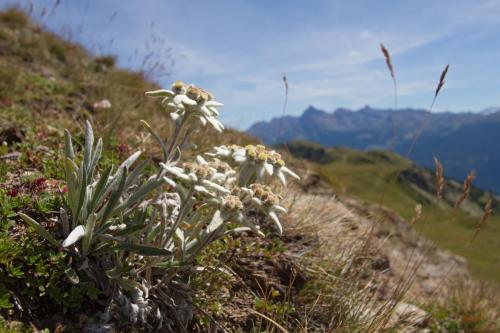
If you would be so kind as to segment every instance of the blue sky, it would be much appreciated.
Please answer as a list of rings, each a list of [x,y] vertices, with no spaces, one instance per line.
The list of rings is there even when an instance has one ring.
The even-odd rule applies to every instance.
[[[290,85],[287,115],[299,115],[309,104],[328,111],[340,107],[359,108],[367,104],[376,107],[393,107],[392,84],[379,49],[379,43],[383,42],[391,52],[399,83],[400,107],[426,108],[430,103],[441,70],[449,62],[450,68],[447,83],[436,105],[436,110],[466,111],[500,105],[500,1],[484,0],[358,0],[328,1],[268,0],[244,1],[240,0],[186,1],[162,0],[61,0],[59,7],[41,22],[54,31],[71,31],[71,38],[83,44],[95,54],[117,54],[122,67],[140,68],[143,57],[147,54],[146,43],[152,45],[151,34],[162,38],[170,47],[175,62],[171,77],[160,81],[166,87],[176,78],[203,87],[213,92],[218,100],[225,104],[220,117],[226,124],[243,130],[257,120],[267,120],[281,115],[284,97],[282,73],[286,73]],[[36,17],[45,6],[49,13],[54,0],[32,0]],[[30,1],[0,0],[1,6],[16,3],[26,7]]]

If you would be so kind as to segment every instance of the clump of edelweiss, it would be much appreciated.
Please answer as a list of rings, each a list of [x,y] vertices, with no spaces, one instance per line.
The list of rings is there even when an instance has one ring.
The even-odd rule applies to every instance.
[[[109,305],[101,319],[103,327],[108,327],[112,318],[121,323],[141,324],[149,330],[185,331],[194,309],[187,289],[179,287],[181,273],[191,271],[201,253],[213,242],[230,234],[248,231],[264,236],[255,213],[259,212],[269,218],[281,234],[283,229],[278,216],[287,211],[280,204],[281,198],[265,183],[274,176],[286,185],[285,176],[300,178],[286,167],[280,154],[261,145],[213,147],[212,151],[189,160],[182,160],[182,150],[186,148],[190,136],[202,126],[209,124],[221,133],[224,128],[217,118],[222,104],[215,101],[213,95],[200,88],[177,81],[172,85],[172,89],[147,92],[148,96],[163,98],[162,104],[170,114],[175,126],[166,141],[147,123],[143,124],[162,149],[164,159],[157,165],[151,166],[148,160],[139,161],[141,152],[134,153],[118,167],[111,166],[104,170],[98,167],[103,145],[101,138],[94,145],[94,135],[90,121],[85,125],[85,141],[82,157],[75,153],[70,132],[65,131],[65,176],[68,189],[65,199],[60,218],[63,240],[58,239],[37,222],[24,214],[20,214],[23,219],[56,248],[66,251],[71,258],[72,266],[66,271],[76,283],[85,276],[96,282],[102,294],[107,296]],[[154,174],[145,174],[148,165],[154,169]]]
[[[164,89],[147,92],[147,96],[162,98],[162,104],[170,113],[170,117],[175,121],[183,122],[193,118],[198,120],[203,126],[209,123],[218,131],[222,132],[224,128],[222,124],[217,118],[219,114],[217,108],[224,105],[213,100],[213,95],[206,91],[193,85],[187,85],[180,81],[173,82],[171,90]]]

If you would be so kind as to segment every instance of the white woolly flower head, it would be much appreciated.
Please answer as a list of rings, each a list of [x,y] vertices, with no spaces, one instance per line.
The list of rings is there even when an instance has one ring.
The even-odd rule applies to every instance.
[[[232,190],[231,195],[234,197],[238,197],[245,207],[255,209],[262,212],[269,217],[274,224],[279,233],[282,234],[283,228],[279,218],[280,214],[286,213],[286,209],[279,205],[282,197],[274,193],[270,187],[266,185],[258,183],[254,183],[247,187],[239,187],[235,186]]]
[[[186,162],[179,166],[174,166],[162,163],[163,172],[176,180],[165,177],[167,182],[178,191],[185,192],[186,188],[192,188],[197,192],[206,194],[212,197],[216,197],[218,193],[222,193],[226,194],[230,192],[229,189],[235,181],[236,172],[226,163],[215,158],[207,162],[202,156],[197,156],[196,162]]]
[[[299,176],[287,168],[280,154],[273,150],[268,150],[264,145],[248,145],[244,147],[236,145],[224,146],[215,147],[213,153],[207,153],[208,156],[216,157],[238,166],[241,170],[240,185],[245,185],[254,178],[261,181],[267,175],[277,177],[283,185],[286,185],[286,179],[285,174],[299,180]]]
[[[195,120],[203,126],[208,123],[221,133],[225,127],[222,124],[217,118],[219,114],[218,109],[224,105],[213,100],[214,96],[209,92],[193,85],[187,85],[180,81],[177,81],[172,84],[171,90],[164,89],[146,92],[146,96],[163,98],[161,103],[170,113],[170,117],[175,121],[180,121]]]

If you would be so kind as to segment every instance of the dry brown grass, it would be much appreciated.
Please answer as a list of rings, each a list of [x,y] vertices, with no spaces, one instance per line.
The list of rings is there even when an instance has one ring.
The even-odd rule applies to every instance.
[[[445,181],[444,176],[444,169],[440,161],[435,157],[434,156],[435,168],[435,194],[438,199],[441,199],[443,193]]]
[[[416,143],[420,137],[428,122],[430,118],[430,114],[431,114],[440,92],[445,84],[445,79],[449,69],[449,65],[447,65],[441,73],[439,81],[437,86],[435,92],[434,96],[428,110],[428,116],[424,118],[420,126],[415,133],[409,148],[406,155],[407,159],[410,156],[413,150]]]
[[[496,297],[500,292],[498,285],[487,282],[480,282],[472,280],[454,280],[450,284],[444,291],[438,300],[432,300],[427,302],[426,308],[431,315],[429,326],[433,329],[433,332],[457,332],[480,333],[493,333],[500,332],[500,298]]]
[[[395,79],[395,74],[394,69],[391,58],[389,52],[385,46],[381,42],[380,47],[383,54],[389,71],[392,78]]]
[[[444,69],[441,74],[439,82],[435,92],[435,97],[437,97],[438,96],[441,89],[444,85],[445,84],[445,80],[447,73],[449,69],[449,63]]]
[[[469,244],[473,242],[477,236],[479,232],[488,219],[492,214],[492,201],[490,198],[486,204],[484,208],[484,212],[480,220],[476,225],[474,233],[469,242]]]
[[[313,236],[316,240],[309,250],[297,259],[307,273],[309,280],[302,297],[302,321],[298,323],[296,332],[381,332],[391,329],[397,330],[407,326],[407,323],[394,319],[394,309],[403,299],[411,283],[411,273],[401,279],[394,286],[388,287],[385,273],[373,270],[372,266],[381,259],[381,241],[373,238],[370,231],[371,227],[369,223],[360,223],[359,217],[332,196],[305,194],[295,189],[285,192],[285,201],[290,210],[287,218],[286,229],[288,233],[305,235],[309,237]],[[408,273],[413,270],[413,264]]]
[[[472,184],[472,183],[476,176],[474,171],[469,172],[469,173],[464,181],[463,186],[463,191],[461,195],[459,196],[454,205],[454,209],[458,209],[463,202],[468,198]]]
[[[411,226],[412,226],[421,218],[422,214],[422,206],[421,204],[417,204],[415,207],[415,214],[409,224]]]
[[[389,150],[393,150],[396,145],[397,141],[397,121],[396,112],[398,108],[398,90],[397,79],[395,73],[394,67],[392,61],[392,59],[388,50],[383,43],[380,43],[381,52],[382,52],[393,83],[394,95],[394,109],[391,115],[392,119],[392,137],[391,142]]]

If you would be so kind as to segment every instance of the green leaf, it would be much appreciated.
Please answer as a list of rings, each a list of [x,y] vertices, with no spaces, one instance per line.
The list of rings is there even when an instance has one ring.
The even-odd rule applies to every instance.
[[[96,147],[92,155],[92,159],[89,167],[87,183],[91,183],[93,175],[94,175],[95,167],[96,167],[101,156],[103,144],[103,142],[101,138],[99,138],[98,143],[97,141]]]
[[[220,210],[217,210],[214,214],[211,221],[207,227],[206,229],[206,233],[209,234],[215,231],[221,226],[224,221]]]
[[[74,156],[75,157],[73,148],[71,135],[69,131],[65,129],[64,131],[65,141],[65,154],[66,158],[71,159],[69,160],[74,160]]]
[[[127,176],[127,169],[123,169],[119,175],[119,182],[117,187],[112,193],[106,206],[106,210],[105,210],[103,215],[102,220],[104,223],[109,218],[114,210],[117,203],[124,190]]]
[[[90,246],[92,242],[92,240],[93,232],[96,220],[96,214],[91,214],[88,219],[87,223],[85,226],[85,233],[82,242],[82,247],[83,253],[84,255],[88,254]]]
[[[51,243],[53,245],[59,247],[60,243],[41,225],[33,219],[30,217],[22,213],[18,213],[21,218],[31,227],[36,230],[39,234],[41,236]]]
[[[145,127],[148,131],[155,139],[160,145],[162,149],[164,157],[164,161],[167,161],[168,157],[168,149],[165,143],[156,131],[154,131],[151,127],[146,121],[142,120],[141,121],[141,122]]]
[[[139,157],[142,153],[141,151],[137,151],[129,157],[120,165],[119,170],[122,169],[129,169],[129,168]]]
[[[153,247],[134,244],[127,243],[123,243],[115,247],[121,250],[129,251],[139,255],[148,256],[168,256],[172,254],[172,252],[165,249]]]
[[[160,186],[164,183],[164,182],[163,178],[159,180],[152,180],[147,183],[143,185],[138,189],[128,198],[126,202],[121,205],[116,209],[121,209],[126,208],[130,206],[136,202],[143,199],[143,198],[149,194],[155,189]]]
[[[120,286],[129,291],[133,291],[134,289],[138,289],[142,288],[142,285],[139,283],[133,280],[124,278],[118,278],[117,280],[120,285]]]
[[[14,306],[10,301],[10,294],[6,292],[7,293],[4,293],[0,294],[0,309],[9,309],[13,307]]]
[[[159,268],[167,268],[182,267],[184,264],[182,262],[176,261],[166,261],[162,262],[156,263],[152,266],[154,267]]]
[[[136,225],[130,226],[126,228],[115,233],[115,236],[119,236],[118,237],[127,235],[132,234],[143,229],[148,225],[146,224],[139,224],[141,225]]]
[[[79,183],[78,196],[76,207],[76,209],[73,213],[73,225],[76,225],[82,208],[85,200],[87,190],[87,186],[85,181],[86,177],[86,169],[85,165],[82,165],[81,172],[79,175],[79,178],[81,182]]]
[[[117,266],[105,272],[105,273],[108,278],[112,279],[116,279],[120,278],[123,274],[124,272],[122,268],[122,267]]]
[[[71,283],[76,285],[77,284],[79,283],[79,277],[74,269],[70,267],[71,268],[67,268],[64,272],[65,274],[68,278]]]
[[[92,150],[94,141],[94,137],[92,127],[88,119],[85,123],[85,137],[84,158],[84,165],[87,171],[88,169],[89,171],[92,157]]]
[[[105,193],[104,189],[105,189],[107,182],[108,184],[109,177],[112,171],[112,166],[110,166],[104,171],[99,180],[94,190],[93,196],[90,203],[89,208],[89,213],[93,213],[97,207],[98,203],[100,203],[101,199]]]
[[[131,172],[127,178],[126,185],[125,184],[126,188],[127,188],[132,185],[135,181],[141,174],[144,169],[149,163],[149,161],[148,160],[144,160]]]

